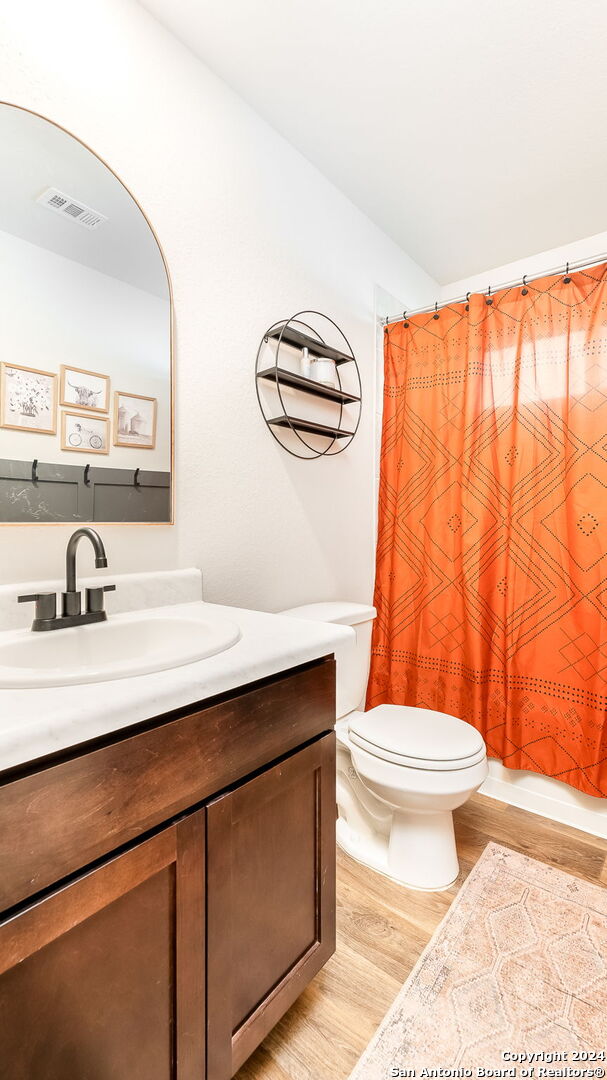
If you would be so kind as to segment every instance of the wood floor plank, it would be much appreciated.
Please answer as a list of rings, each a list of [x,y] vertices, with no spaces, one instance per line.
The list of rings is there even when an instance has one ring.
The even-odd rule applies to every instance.
[[[457,886],[440,893],[426,893],[415,890],[405,890],[402,886],[367,868],[361,866],[339,850],[338,855],[338,871],[340,884],[351,885],[375,904],[383,906],[398,916],[406,914],[407,919],[428,936],[432,933],[432,929],[443,916],[457,892]]]
[[[274,1059],[270,1049],[263,1043],[241,1068],[238,1073],[239,1080],[255,1080],[262,1075],[265,1080],[290,1080],[289,1074],[282,1069]]]
[[[456,840],[464,851],[471,845],[479,852],[491,841],[503,844],[529,856],[591,881],[597,881],[604,863],[605,855],[598,847],[587,842],[585,834],[571,828],[565,833],[547,820],[512,807],[504,814],[495,814],[489,820],[485,814],[475,814],[473,806],[465,806],[458,811],[455,820]]]
[[[413,964],[427,937],[426,932],[404,914],[396,913],[393,909],[384,907],[372,897],[361,896],[360,889],[344,881],[341,885],[338,912],[338,922],[340,939],[351,944],[361,956],[380,966],[381,970],[402,982]]]
[[[607,853],[607,839],[578,830],[568,825],[529,812],[525,810],[499,801],[493,798],[477,794],[472,801],[457,811],[456,819],[464,819],[469,814],[472,806],[474,819],[482,825],[482,822],[502,822],[503,826],[509,829],[511,837],[515,836],[517,831],[521,829],[532,832],[535,836],[547,835],[554,837],[558,835],[573,843],[580,843]],[[604,801],[597,799],[597,810],[606,808]],[[485,826],[484,831],[490,831]]]
[[[607,841],[477,794],[454,815],[461,872],[455,885],[443,893],[423,893],[405,888],[361,865],[338,850],[337,950],[333,957],[238,1073],[235,1080],[346,1080],[415,963],[489,841],[497,842],[588,880],[607,885]]]
[[[290,1011],[279,1023],[267,1039],[275,1058],[293,1080],[318,1080],[334,1076],[341,1077],[344,1072],[344,1062],[351,1062],[350,1071],[360,1054],[359,1046],[362,1041],[366,1045],[380,1021],[368,1015],[365,1009],[343,1009],[341,1003],[322,991],[321,987],[315,986],[308,989]]]

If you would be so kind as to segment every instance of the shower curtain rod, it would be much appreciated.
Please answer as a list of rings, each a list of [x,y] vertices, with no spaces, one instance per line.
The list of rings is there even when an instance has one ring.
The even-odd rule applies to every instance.
[[[522,276],[495,286],[487,286],[486,292],[488,296],[497,291],[517,285],[524,286],[534,280],[563,271],[567,274],[571,271],[600,263],[607,260],[607,252],[588,259],[568,262],[563,267],[562,263],[555,267],[538,273]],[[438,302],[417,309],[407,310],[396,315],[386,317],[383,325],[389,325],[418,314],[429,313],[453,304],[466,302],[473,292],[484,294],[484,290],[470,290],[469,292],[457,297]]]

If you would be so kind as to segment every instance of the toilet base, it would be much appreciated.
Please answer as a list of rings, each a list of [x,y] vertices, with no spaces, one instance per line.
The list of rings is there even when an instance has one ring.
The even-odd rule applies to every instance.
[[[451,811],[415,812],[395,809],[388,846],[388,867],[392,876],[415,887],[429,891],[442,890],[449,887],[458,877],[459,869]]]
[[[338,846],[356,861],[383,875],[398,884],[417,891],[427,891],[438,892],[447,890],[456,882],[459,872],[459,867],[453,839],[453,853],[455,857],[455,868],[452,860],[448,858],[442,862],[431,865],[431,876],[419,874],[419,866],[413,860],[409,861],[407,853],[400,852],[400,840],[403,836],[402,830],[398,830],[399,835],[392,844],[392,860],[390,856],[391,836],[375,833],[371,836],[361,837],[355,830],[351,828],[343,817],[339,817],[336,824],[336,837]],[[405,830],[407,843],[411,836],[409,822]],[[437,872],[438,868],[443,871],[442,882]],[[451,837],[453,838],[453,827],[451,819]],[[423,815],[414,815],[417,819]],[[451,817],[450,813],[442,816]],[[438,815],[427,815],[432,818]]]

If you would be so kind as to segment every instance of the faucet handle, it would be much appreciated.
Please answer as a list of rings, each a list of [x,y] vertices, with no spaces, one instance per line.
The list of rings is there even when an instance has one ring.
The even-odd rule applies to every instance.
[[[116,590],[116,584],[112,584],[103,586],[86,588],[86,613],[100,612],[104,610],[103,597],[104,593]]]
[[[57,598],[54,592],[52,593],[44,593],[21,595],[17,597],[18,603],[35,602],[36,606],[34,623],[56,619]]]

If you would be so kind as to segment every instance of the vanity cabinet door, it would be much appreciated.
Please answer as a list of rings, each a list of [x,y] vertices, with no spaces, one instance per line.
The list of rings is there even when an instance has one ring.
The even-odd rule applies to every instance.
[[[335,949],[335,735],[331,732],[207,805],[207,1080],[229,1080],[327,960]]]
[[[204,814],[201,810],[54,891],[0,924],[0,1056],[2,1075],[17,1080],[202,1080],[204,1065]]]

